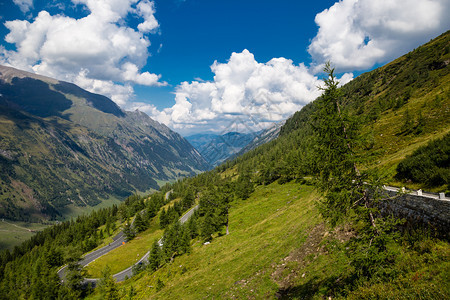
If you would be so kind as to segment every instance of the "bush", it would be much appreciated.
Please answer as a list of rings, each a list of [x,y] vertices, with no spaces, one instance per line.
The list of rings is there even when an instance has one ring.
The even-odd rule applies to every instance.
[[[449,184],[450,178],[450,160],[449,156],[450,150],[450,134],[447,134],[444,138],[430,142],[428,145],[419,148],[411,155],[405,158],[397,167],[397,173],[396,178],[400,180],[409,180],[416,183],[423,183],[429,187],[437,187],[445,184]]]

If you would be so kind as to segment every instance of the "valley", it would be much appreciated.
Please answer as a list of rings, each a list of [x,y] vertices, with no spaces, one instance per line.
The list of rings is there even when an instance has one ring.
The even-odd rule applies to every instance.
[[[19,246],[23,242],[31,238],[35,233],[44,229],[50,225],[45,225],[38,223],[33,223],[19,222],[7,220],[3,218],[4,219],[0,219],[0,249],[7,249],[11,251],[13,250],[15,246]]]
[[[0,216],[13,220],[37,221],[62,220],[76,214],[78,207],[94,207],[105,201],[115,203],[134,192],[143,192],[160,188],[157,181],[168,182],[182,176],[192,175],[207,169],[207,163],[185,139],[165,126],[151,119],[145,114],[138,111],[130,112],[122,111],[116,104],[106,97],[88,92],[72,84],[6,67],[0,67],[0,104],[2,108],[0,114],[0,162],[1,171]]]

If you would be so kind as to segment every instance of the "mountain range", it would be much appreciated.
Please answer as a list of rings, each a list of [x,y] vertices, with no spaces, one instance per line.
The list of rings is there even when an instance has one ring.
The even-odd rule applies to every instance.
[[[259,135],[259,133],[249,133],[229,132],[221,135],[211,134],[197,134],[185,137],[193,145],[212,167],[218,166],[219,165],[237,153],[243,148],[252,142],[255,137]]]
[[[143,192],[158,188],[161,184],[185,176],[193,175],[209,168],[208,164],[197,151],[183,137],[139,111],[123,111],[108,97],[88,92],[73,84],[0,65],[0,217],[16,220],[32,221],[65,217],[68,207],[79,206],[94,206],[111,197],[120,199],[135,192]]]
[[[284,122],[278,122],[266,129],[255,132],[246,133],[230,132],[221,135],[213,134],[198,134],[187,136],[186,138],[199,152],[208,162],[213,167],[217,166],[224,162],[247,152],[261,145],[269,142],[277,138],[284,123]]]

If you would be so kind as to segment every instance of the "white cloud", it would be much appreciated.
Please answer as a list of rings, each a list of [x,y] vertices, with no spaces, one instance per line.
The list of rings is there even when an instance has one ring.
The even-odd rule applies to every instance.
[[[121,107],[125,107],[129,104],[129,100],[134,96],[134,91],[130,84],[121,85],[117,84],[110,80],[101,80],[89,78],[87,70],[81,70],[78,75],[74,78],[73,82],[77,85],[83,87],[91,92],[99,94],[104,95],[110,98]]]
[[[320,65],[329,60],[341,71],[351,71],[371,68],[374,64],[385,62],[400,56],[450,28],[450,0],[404,0],[400,1],[384,0],[342,0],[317,15],[315,20],[319,28],[318,34],[314,38],[308,49],[316,63]]]
[[[151,86],[159,86],[167,84],[160,81],[160,75],[139,71],[146,65],[149,54],[148,49],[150,41],[146,34],[151,31],[157,29],[159,25],[154,16],[155,11],[153,2],[146,0],[72,0],[73,4],[83,4],[90,13],[85,17],[77,19],[61,15],[51,15],[46,11],[41,11],[32,22],[21,20],[8,21],[4,24],[10,31],[5,39],[8,43],[15,44],[17,51],[9,51],[3,50],[0,56],[0,63],[31,71],[63,80],[74,82],[91,91],[100,92],[110,96],[119,104],[124,105],[134,93],[131,84],[137,84]],[[142,21],[137,30],[127,26],[126,19],[129,15]]]
[[[139,31],[147,33],[159,27],[159,25],[154,15],[155,14],[154,3],[147,0],[143,1],[141,1],[137,6],[138,14],[144,18],[144,22],[138,25],[138,27]]]
[[[322,82],[314,75],[322,71],[323,65],[329,59],[339,72],[370,69],[377,63],[382,63],[398,57],[450,28],[449,12],[450,0],[404,0],[400,1],[384,0],[341,0],[315,17],[320,30],[307,49],[313,58],[313,63],[309,68],[303,64],[294,65],[292,61],[284,58],[275,58],[266,63],[258,63],[249,51],[245,50],[241,53],[233,53],[227,63],[215,63],[210,67],[214,75],[214,81],[206,82],[200,80],[189,83],[185,82],[176,87],[176,105],[161,112],[152,107],[147,110],[152,116],[178,130],[185,131],[200,131],[214,128],[218,131],[231,131],[227,127],[240,123],[246,130],[255,130],[276,121],[283,120],[306,104],[315,99],[321,92],[316,88]],[[345,73],[340,79],[341,86],[353,79],[353,73]]]
[[[27,13],[33,6],[33,0],[13,0],[14,4],[16,4],[20,9],[23,13]]]
[[[157,120],[166,124],[183,133],[192,132],[197,132],[214,129],[219,132],[232,130],[247,131],[259,130],[277,121],[283,120],[320,95],[321,91],[317,87],[322,83],[304,64],[294,65],[292,61],[284,58],[275,58],[266,63],[259,63],[247,49],[239,53],[233,53],[227,63],[214,62],[210,69],[215,74],[214,81],[202,81],[184,82],[176,87],[175,96],[176,103],[172,107],[159,111],[153,107],[136,107],[148,113]]]

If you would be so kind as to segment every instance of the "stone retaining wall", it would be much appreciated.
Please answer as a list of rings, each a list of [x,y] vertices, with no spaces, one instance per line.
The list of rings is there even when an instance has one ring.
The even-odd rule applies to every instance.
[[[405,218],[409,224],[406,224],[413,226],[417,224],[422,224],[436,231],[441,235],[447,238],[449,237],[450,227],[450,201],[430,198],[416,195],[406,194],[398,194],[392,191],[385,191],[390,197],[390,199],[383,201],[382,213],[391,213],[398,217]]]

